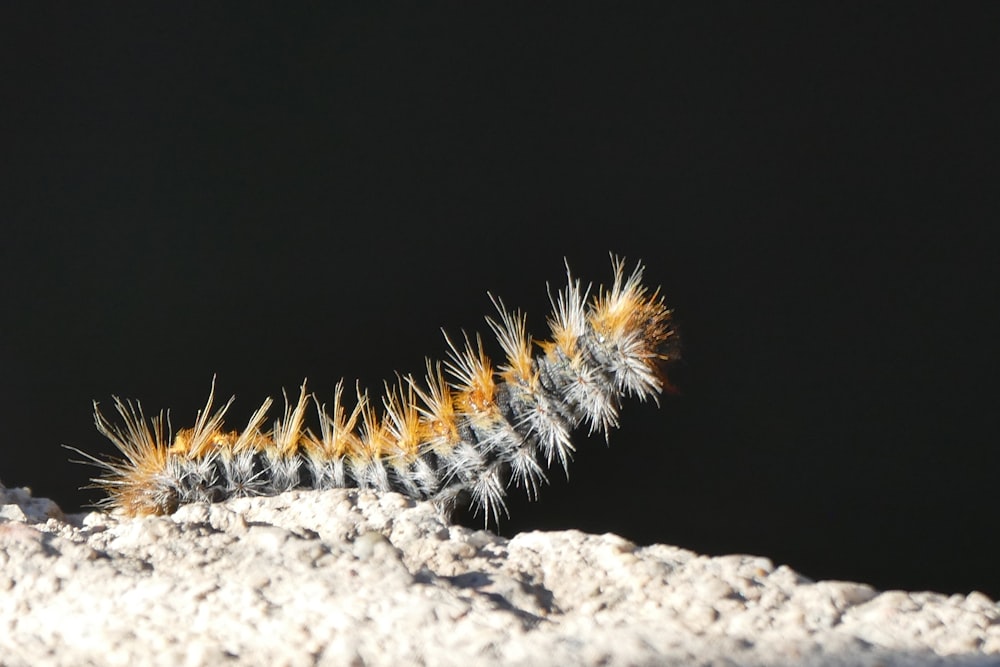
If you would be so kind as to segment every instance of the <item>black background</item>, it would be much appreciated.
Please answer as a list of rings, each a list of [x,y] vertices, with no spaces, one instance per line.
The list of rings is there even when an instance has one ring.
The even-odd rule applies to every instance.
[[[502,534],[538,528],[613,531],[640,543],[665,542],[707,553],[760,553],[815,578],[859,579],[881,587],[1000,594],[994,538],[998,521],[998,291],[997,246],[1000,4],[938,3],[723,4],[493,4],[481,7],[325,3],[293,9],[110,4],[101,9],[26,3],[2,16],[2,376],[0,478],[75,510],[99,494],[76,491],[90,473],[59,445],[111,453],[92,425],[91,399],[140,398],[149,411],[170,406],[175,427],[189,425],[217,372],[219,393],[238,396],[232,423],[243,422],[261,399],[302,382],[325,398],[341,376],[375,389],[395,372],[421,372],[424,356],[443,356],[440,328],[484,331],[490,291],[528,312],[530,331],[545,336],[546,283],[563,284],[563,258],[585,280],[606,281],[609,250],[647,263],[647,281],[663,286],[683,333],[685,361],[671,374],[681,393],[655,405],[628,404],[610,446],[581,434],[568,483],[556,473],[537,504],[513,500]]]

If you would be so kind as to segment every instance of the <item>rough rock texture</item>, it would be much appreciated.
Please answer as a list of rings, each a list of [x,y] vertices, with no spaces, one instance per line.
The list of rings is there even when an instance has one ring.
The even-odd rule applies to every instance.
[[[574,531],[521,534],[511,540],[445,523],[431,505],[357,490],[291,492],[277,497],[232,500],[222,504],[185,506],[172,516],[126,520],[100,513],[65,517],[52,501],[32,498],[26,489],[0,489],[0,664],[12,665],[451,665],[1000,665],[1000,606],[981,594],[946,596],[934,593],[880,592],[860,583],[808,580],[788,568],[755,556],[706,557],[668,545],[640,547],[614,535],[590,535]]]

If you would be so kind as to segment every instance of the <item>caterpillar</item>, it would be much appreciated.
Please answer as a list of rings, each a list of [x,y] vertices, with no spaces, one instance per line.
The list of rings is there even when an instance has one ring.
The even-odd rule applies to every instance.
[[[537,341],[528,334],[526,315],[489,293],[497,315],[485,318],[505,357],[495,368],[478,334],[455,340],[445,332],[446,361],[426,360],[426,375],[420,383],[410,374],[386,383],[380,405],[356,384],[352,407],[345,400],[345,384],[339,381],[329,406],[307,392],[304,381],[295,401],[285,394],[283,412],[268,430],[264,425],[273,400],[266,398],[241,431],[226,430],[223,421],[234,397],[213,412],[215,381],[192,427],[172,433],[167,412],[147,419],[139,402],[112,397],[121,423],[108,420],[94,401],[96,429],[113,443],[122,457],[97,457],[70,447],[102,472],[90,481],[108,494],[96,506],[134,516],[173,513],[181,504],[256,495],[271,495],[299,487],[320,489],[354,487],[398,492],[415,499],[434,501],[450,510],[461,497],[471,497],[470,507],[498,525],[510,484],[524,489],[530,499],[537,498],[539,486],[547,482],[546,469],[558,465],[566,474],[575,449],[569,433],[582,425],[607,437],[617,425],[624,397],[655,400],[668,384],[664,367],[679,357],[679,337],[659,289],[651,291],[641,283],[644,267],[640,261],[627,276],[624,260],[612,254],[613,282],[594,291],[567,271],[567,286],[551,294],[550,339]],[[318,431],[304,425],[311,403],[318,417]]]

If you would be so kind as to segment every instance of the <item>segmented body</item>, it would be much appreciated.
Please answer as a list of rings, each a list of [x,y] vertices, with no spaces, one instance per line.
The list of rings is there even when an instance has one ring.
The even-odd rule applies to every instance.
[[[106,460],[83,454],[104,471],[94,482],[109,493],[103,505],[135,515],[172,513],[180,504],[252,495],[269,495],[300,487],[317,488],[357,487],[399,492],[417,499],[430,499],[449,507],[466,492],[488,522],[504,512],[507,487],[512,483],[534,496],[546,478],[545,469],[556,463],[567,472],[574,448],[569,434],[580,425],[605,434],[616,427],[623,398],[656,399],[664,387],[663,366],[678,357],[679,345],[670,312],[658,292],[642,286],[642,264],[626,277],[623,260],[613,257],[614,283],[593,293],[568,273],[568,285],[551,297],[550,340],[536,342],[527,334],[525,316],[493,298],[498,315],[487,319],[506,357],[496,370],[484,351],[481,339],[465,336],[459,345],[446,335],[448,357],[444,364],[429,361],[423,383],[407,375],[388,385],[380,407],[359,387],[351,410],[344,405],[344,384],[338,384],[330,407],[312,398],[320,424],[317,432],[305,426],[310,400],[304,383],[295,402],[285,397],[284,413],[268,430],[263,427],[272,401],[267,398],[241,431],[226,430],[222,420],[233,399],[213,412],[214,388],[192,427],[170,434],[163,412],[147,421],[139,404],[114,398],[122,425],[109,421],[94,404],[96,427],[114,443],[124,458]]]

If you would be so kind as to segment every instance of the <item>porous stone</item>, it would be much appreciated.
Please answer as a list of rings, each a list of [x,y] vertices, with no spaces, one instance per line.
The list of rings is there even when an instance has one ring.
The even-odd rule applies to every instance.
[[[1000,665],[1000,606],[980,593],[948,596],[927,592],[879,591],[860,583],[810,580],[763,557],[744,555],[709,557],[669,545],[638,546],[616,535],[591,535],[575,531],[522,533],[511,539],[448,524],[434,506],[395,495],[355,490],[289,492],[276,497],[235,499],[215,505],[187,505],[171,516],[129,519],[101,513],[65,516],[52,501],[32,498],[28,489],[0,489],[0,662],[4,665],[377,665],[871,665]]]

